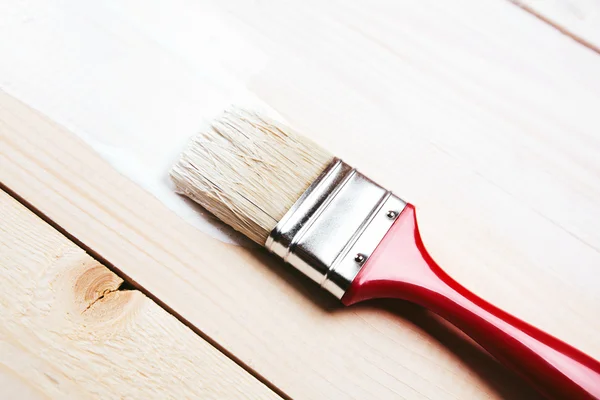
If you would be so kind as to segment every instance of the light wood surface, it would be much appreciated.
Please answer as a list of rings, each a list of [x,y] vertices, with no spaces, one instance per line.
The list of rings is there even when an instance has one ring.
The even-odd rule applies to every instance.
[[[183,316],[207,335],[293,398],[470,398],[503,397],[530,399],[533,395],[520,382],[463,337],[424,311],[406,304],[383,303],[384,310],[369,305],[344,310],[339,303],[308,280],[259,251],[225,244],[210,238],[177,217],[154,198],[113,170],[81,141],[65,130],[4,93],[0,92],[0,127],[3,149],[0,153],[0,181],[12,188],[46,215]]]
[[[300,1],[250,3],[239,1],[189,3],[181,0],[160,8],[159,3],[113,2],[103,13],[77,10],[77,24],[99,29],[87,38],[97,44],[118,43],[117,47],[102,47],[104,58],[118,53],[119,69],[90,56],[75,39],[68,43],[53,36],[71,20],[57,24],[21,13],[23,24],[3,31],[22,42],[1,48],[15,63],[0,65],[3,88],[52,117],[45,118],[5,93],[0,94],[0,180],[281,390],[294,398],[432,398],[534,398],[527,388],[459,334],[429,314],[407,304],[382,303],[384,311],[368,305],[345,310],[303,278],[259,251],[222,244],[183,222],[149,194],[116,172],[80,139],[50,120],[56,120],[76,133],[148,132],[157,129],[183,129],[178,117],[192,110],[201,94],[195,79],[215,64],[287,117],[292,125],[418,206],[424,240],[439,263],[463,284],[494,303],[600,358],[600,230],[600,156],[600,59],[597,54],[508,2],[371,1],[335,2]],[[233,31],[252,45],[210,60],[197,53],[195,30],[204,10],[212,17],[216,43],[230,49],[223,32]],[[43,40],[26,28],[44,22]],[[134,55],[142,56],[148,70],[140,70]],[[30,46],[41,51],[23,53]]]
[[[261,383],[137,290],[121,289],[122,280],[7,194],[0,190],[0,399],[86,399],[90,398],[123,399],[237,399],[241,398],[270,399],[280,398]]]

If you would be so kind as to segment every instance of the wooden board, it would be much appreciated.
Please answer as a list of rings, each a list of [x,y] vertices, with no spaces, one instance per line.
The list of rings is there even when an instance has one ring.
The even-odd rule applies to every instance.
[[[58,41],[50,28],[43,38],[21,29],[25,45],[46,51],[24,53],[18,44],[3,48],[16,62],[2,65],[3,87],[77,132],[144,132],[178,125],[179,107],[189,111],[198,95],[192,70],[206,73],[205,63],[217,64],[286,116],[297,127],[418,206],[425,240],[437,260],[455,277],[477,293],[600,358],[599,315],[600,257],[598,173],[600,62],[597,55],[509,2],[409,2],[387,1],[326,2],[306,1],[248,3],[239,1],[199,2],[174,1],[162,9],[158,2],[145,2],[141,8],[132,0],[99,14],[78,10],[78,24],[98,28],[93,43],[120,43],[102,56],[120,55],[118,70],[99,62],[90,79],[77,62],[95,60],[76,43]],[[0,95],[0,180],[248,365],[290,396],[300,398],[533,398],[526,388],[468,341],[422,310],[405,304],[384,304],[384,312],[368,305],[345,310],[307,281],[261,252],[225,245],[195,230],[168,211],[161,203],[119,174],[73,134],[5,94]],[[227,29],[248,40],[260,62],[246,62],[247,51],[207,60],[197,51],[195,30],[205,8],[215,21],[216,43],[229,49],[221,34]],[[129,58],[141,48],[151,74],[134,74],[138,62]],[[157,103],[135,108],[140,97],[155,98]],[[21,14],[24,27],[39,21]],[[131,79],[137,90],[121,85]]]
[[[137,290],[121,289],[122,280],[4,192],[0,192],[0,399],[85,399],[90,398],[155,399],[225,399],[253,398],[258,399],[279,398],[265,386]]]

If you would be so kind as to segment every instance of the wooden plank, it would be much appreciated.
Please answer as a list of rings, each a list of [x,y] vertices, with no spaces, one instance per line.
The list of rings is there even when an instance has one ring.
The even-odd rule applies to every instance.
[[[66,131],[0,91],[0,134],[3,142],[0,157],[0,180],[33,202],[44,212],[84,243],[89,244],[123,272],[181,313],[192,323],[287,393],[299,398],[377,398],[392,396],[411,398],[471,398],[490,397],[533,398],[528,389],[467,340],[427,313],[403,304],[384,306],[384,312],[366,305],[343,311],[339,303],[298,274],[279,266],[278,262],[259,252],[221,243],[203,234],[174,215],[155,199],[114,171],[82,142]],[[399,312],[399,318],[389,311]]]
[[[132,1],[89,3],[77,9],[77,26],[98,27],[87,39],[104,46],[100,63],[72,35],[54,36],[70,21],[22,16],[24,22],[5,36],[21,38],[2,49],[15,62],[2,64],[3,86],[83,136],[88,133],[122,135],[180,128],[181,106],[186,118],[202,96],[196,79],[215,64],[241,81],[316,140],[419,206],[424,238],[438,261],[469,287],[512,312],[599,357],[599,254],[598,125],[600,59],[594,54],[508,2],[315,2],[202,2],[172,1],[166,9],[157,2],[144,2],[144,8]],[[183,223],[155,199],[117,173],[66,130],[4,95],[2,101],[0,179],[219,343],[287,393],[297,398],[486,398],[530,398],[531,394],[476,348],[431,316],[407,305],[391,306],[382,313],[367,305],[347,310],[259,251],[224,245]],[[199,19],[208,24],[220,53],[198,53],[197,43],[206,38],[196,34]],[[226,32],[233,32],[246,41],[229,43]],[[43,38],[33,29],[40,20],[46,23]]]
[[[182,399],[187,398],[236,399],[241,398],[272,399],[279,398],[265,386],[137,290],[121,290],[122,280],[7,194],[0,190],[0,398],[38,399],[131,398]]]
[[[558,29],[583,45],[600,54],[600,1],[596,0],[509,0],[517,5]]]

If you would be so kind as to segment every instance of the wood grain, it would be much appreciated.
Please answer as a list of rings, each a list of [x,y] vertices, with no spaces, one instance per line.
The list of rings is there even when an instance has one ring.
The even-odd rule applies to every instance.
[[[273,399],[278,397],[261,383],[137,290],[121,290],[122,280],[4,192],[0,193],[0,398],[50,399],[119,398],[123,399],[170,398],[236,399],[240,398]]]
[[[299,274],[289,270],[261,252],[221,243],[203,234],[174,215],[155,199],[114,171],[82,142],[68,132],[4,93],[0,92],[0,136],[3,140],[0,155],[0,181],[17,191],[47,216],[105,257],[110,262],[169,306],[290,396],[297,398],[474,398],[503,396],[528,399],[536,397],[514,377],[461,335],[422,310],[405,304],[383,304],[384,310],[367,306],[343,310],[338,302]]]
[[[212,76],[215,65],[284,114],[294,126],[418,206],[424,240],[437,260],[457,279],[482,296],[600,358],[600,302],[599,161],[600,57],[509,2],[370,1],[332,2],[302,1],[275,2],[203,1],[144,2],[128,1],[70,3],[48,15],[30,10],[2,33],[20,39],[1,48],[13,61],[1,65],[2,87],[52,117],[45,118],[5,93],[0,95],[0,180],[283,391],[295,398],[462,398],[534,398],[530,392],[469,341],[426,312],[406,304],[383,303],[383,312],[368,305],[345,310],[306,280],[259,251],[225,245],[199,232],[173,215],[160,202],[114,170],[78,138],[51,120],[56,120],[84,138],[89,133],[119,136],[128,133],[196,129],[179,121],[191,121],[207,86],[197,84],[200,75]],[[93,43],[102,45],[101,58],[63,27],[71,23]],[[199,54],[197,46],[210,38],[223,53]],[[224,32],[236,32],[249,46],[232,46]],[[214,36],[197,35],[198,20],[207,23]],[[208,92],[212,101],[219,89]]]

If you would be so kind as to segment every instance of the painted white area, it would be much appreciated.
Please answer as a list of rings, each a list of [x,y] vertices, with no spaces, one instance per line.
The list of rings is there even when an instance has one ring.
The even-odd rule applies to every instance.
[[[205,123],[231,104],[242,105],[273,113],[267,106],[249,92],[239,79],[261,69],[265,62],[265,55],[233,30],[205,5],[190,1],[127,1],[31,0],[26,2],[14,2],[0,7],[0,87],[19,98],[77,134],[122,173],[149,191],[182,217],[212,236],[230,242],[239,242],[239,236],[216,220],[174,193],[168,171],[185,144]],[[235,72],[236,78],[225,72],[226,68]]]

